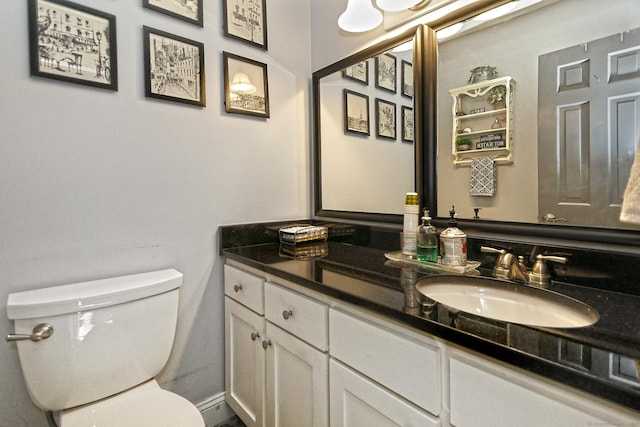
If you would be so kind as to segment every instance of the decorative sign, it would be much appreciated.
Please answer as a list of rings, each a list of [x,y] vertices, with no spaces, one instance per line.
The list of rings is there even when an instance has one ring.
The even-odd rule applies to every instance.
[[[480,107],[476,108],[470,109],[469,114],[476,114],[486,112],[485,107]]]
[[[483,135],[481,136],[479,141],[476,144],[476,149],[482,149],[503,148],[507,145],[504,137],[504,133],[500,132],[501,133],[494,133]]]

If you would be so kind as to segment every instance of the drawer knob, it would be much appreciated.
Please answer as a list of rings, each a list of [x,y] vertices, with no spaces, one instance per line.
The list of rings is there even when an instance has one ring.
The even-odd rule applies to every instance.
[[[235,284],[233,288],[236,293],[243,289],[242,285],[240,284]]]
[[[271,346],[271,341],[269,340],[264,340],[263,342],[262,340],[262,345],[263,349],[267,350],[266,349],[270,346]]]
[[[252,332],[251,335],[251,339],[252,341],[256,341],[259,337],[260,339],[260,334],[256,332]]]
[[[293,314],[291,310],[284,310],[282,314],[283,318],[286,320],[288,320]]]

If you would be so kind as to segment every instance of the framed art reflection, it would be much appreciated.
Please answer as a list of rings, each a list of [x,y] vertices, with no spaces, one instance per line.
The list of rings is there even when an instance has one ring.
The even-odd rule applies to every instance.
[[[344,88],[344,116],[345,132],[350,133],[354,133],[364,135],[370,135],[369,116],[369,98],[367,95],[361,94]]]

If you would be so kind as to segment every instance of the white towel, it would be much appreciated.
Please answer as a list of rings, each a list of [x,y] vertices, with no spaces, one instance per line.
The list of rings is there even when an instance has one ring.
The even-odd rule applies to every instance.
[[[635,158],[631,168],[630,175],[624,194],[620,217],[620,221],[628,223],[640,224],[640,154],[640,140],[636,151]]]
[[[470,191],[470,196],[486,196],[490,197],[494,196],[497,186],[497,171],[495,165],[494,159],[488,157],[486,158],[477,158],[472,160],[471,168]]]

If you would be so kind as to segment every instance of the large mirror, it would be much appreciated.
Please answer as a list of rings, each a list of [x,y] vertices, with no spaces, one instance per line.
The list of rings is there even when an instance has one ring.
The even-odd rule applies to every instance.
[[[315,104],[315,182],[316,210],[321,215],[397,222],[403,208],[403,195],[418,188],[416,171],[422,170],[416,160],[416,140],[414,121],[414,78],[420,75],[420,69],[414,66],[414,31],[410,31],[386,41],[317,72],[313,76]]]
[[[415,56],[433,55],[437,49],[437,95],[432,96],[437,112],[437,129],[424,128],[424,134],[417,136],[415,149],[426,151],[416,156],[416,177],[423,202],[441,217],[446,216],[451,205],[456,205],[463,226],[483,230],[519,233],[584,240],[637,244],[640,239],[638,227],[612,222],[600,212],[591,211],[575,216],[564,208],[569,206],[578,210],[591,203],[589,199],[558,200],[557,189],[568,182],[577,193],[589,192],[604,195],[604,208],[617,212],[640,130],[638,90],[609,94],[606,99],[624,99],[625,103],[599,105],[603,118],[594,128],[602,128],[603,122],[616,123],[601,134],[594,134],[582,139],[573,153],[563,153],[562,161],[581,172],[573,175],[565,173],[564,184],[553,181],[563,167],[553,155],[558,148],[541,148],[538,141],[549,135],[549,129],[559,128],[557,123],[546,123],[550,116],[554,121],[562,107],[558,104],[538,112],[539,85],[554,87],[556,72],[540,72],[539,67],[563,67],[559,65],[544,65],[544,57],[568,56],[579,47],[594,52],[616,36],[628,43],[619,49],[607,47],[606,59],[622,51],[617,64],[625,74],[638,74],[638,43],[628,42],[634,34],[630,30],[640,27],[639,4],[634,0],[623,0],[607,5],[597,0],[543,0],[524,10],[492,23],[445,17],[432,25],[437,31],[461,21],[462,30],[436,44],[435,37],[416,49]],[[497,189],[493,197],[469,196],[470,166],[453,165],[452,145],[454,109],[450,90],[469,85],[470,71],[479,66],[494,66],[501,76],[512,76],[516,83],[514,93],[513,156],[510,163],[496,165]],[[353,198],[378,198],[375,185],[352,193]],[[429,74],[424,72],[414,80],[423,79],[421,91],[416,93],[416,100],[430,97],[421,92],[429,87]],[[584,124],[578,111],[565,116],[573,119],[562,126],[579,128]],[[606,149],[595,155],[596,146],[585,146],[583,141],[597,140]],[[323,215],[322,193],[316,192],[317,213]],[[596,80],[607,79],[607,70],[590,73]],[[316,175],[316,185],[327,171],[320,163]],[[319,126],[316,141],[324,148],[325,139]],[[553,200],[549,207],[539,207],[544,196]],[[602,185],[603,177],[614,176],[615,183]],[[604,164],[587,163],[598,156],[604,158]],[[380,172],[380,166],[368,169],[372,177]],[[578,105],[585,101],[565,100],[566,105]],[[389,215],[388,221],[398,222],[399,215]],[[571,70],[566,76],[576,79],[577,71]],[[322,104],[316,111],[336,108]],[[593,150],[591,157],[585,157],[585,149]],[[423,99],[425,110],[433,105]],[[401,198],[405,189],[396,189]],[[429,156],[438,159],[430,165]],[[390,48],[386,46],[371,57]],[[424,110],[421,118],[431,113]],[[325,80],[320,76],[318,87]],[[632,85],[639,87],[637,78]],[[547,118],[540,123],[538,116]],[[611,134],[617,136],[612,144]],[[380,208],[377,212],[390,213]],[[581,59],[566,63],[579,63]],[[472,219],[477,211],[479,218]],[[547,212],[553,216],[545,219]],[[619,160],[612,163],[612,156]]]

